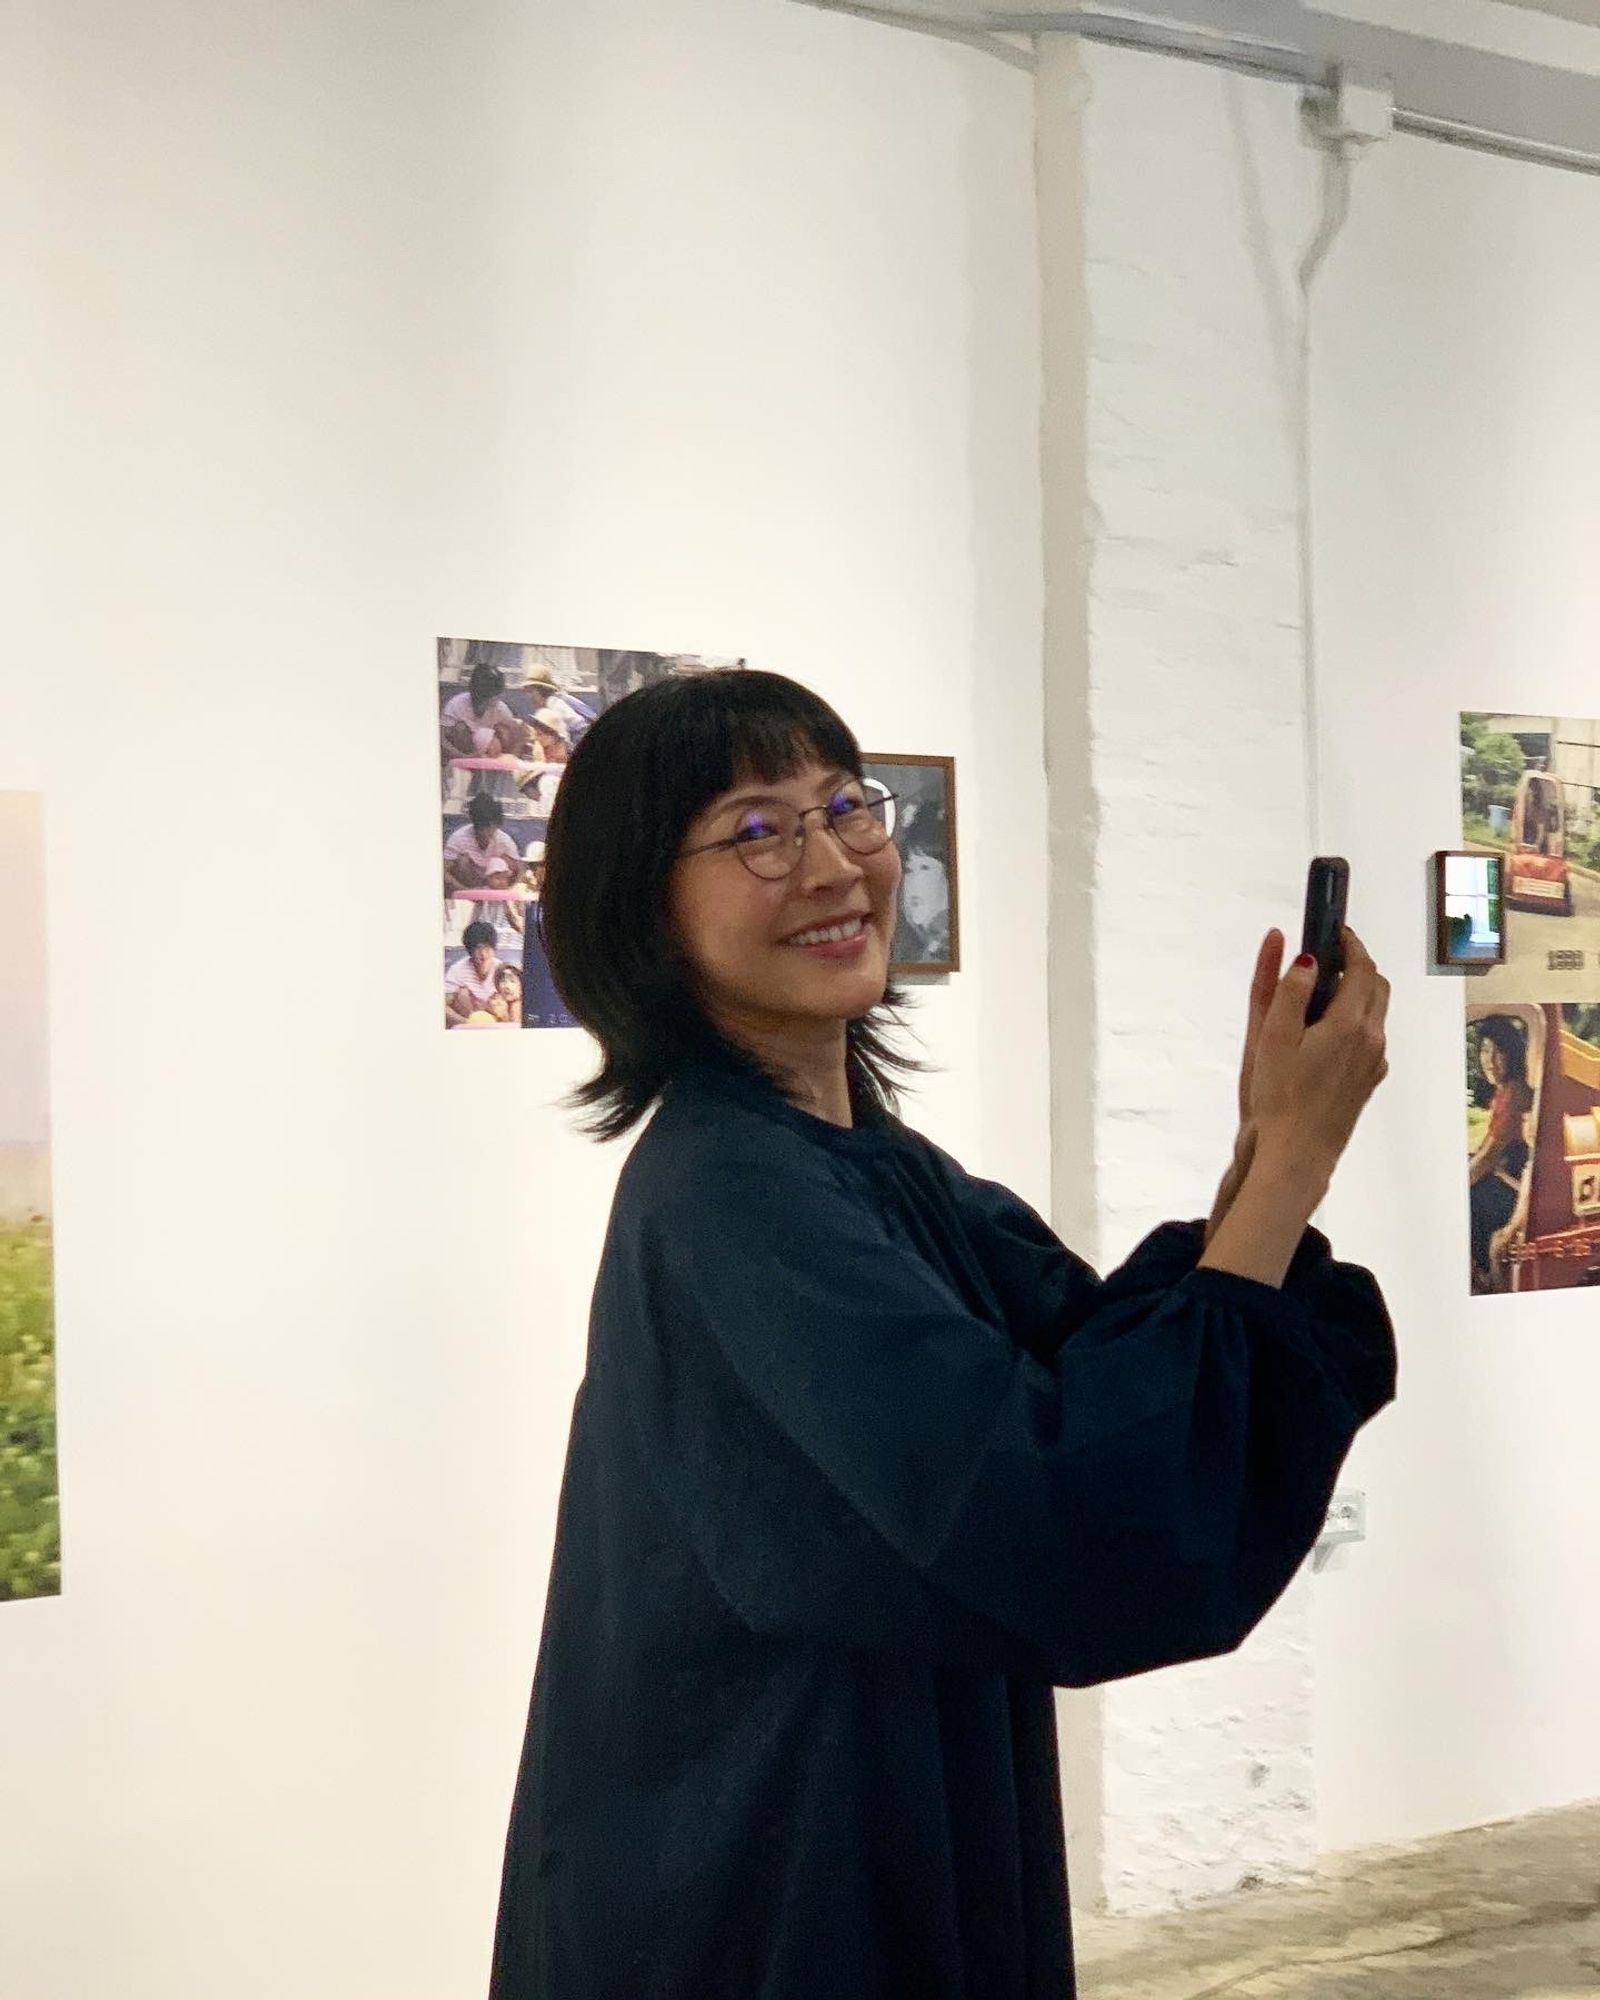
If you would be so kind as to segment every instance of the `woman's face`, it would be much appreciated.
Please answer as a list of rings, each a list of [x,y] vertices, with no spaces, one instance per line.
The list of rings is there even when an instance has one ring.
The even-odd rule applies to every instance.
[[[1506,1067],[1501,1050],[1492,1040],[1485,1038],[1480,1043],[1479,1059],[1481,1068],[1486,1079],[1497,1088],[1505,1081]]]
[[[892,841],[868,856],[848,851],[817,816],[808,821],[805,846],[791,874],[775,881],[756,876],[730,848],[679,859],[669,883],[669,917],[673,932],[697,979],[702,1002],[723,1030],[781,1030],[788,1023],[857,1019],[881,1000],[886,986],[900,864]],[[787,780],[742,782],[710,804],[687,828],[683,849],[730,837],[776,802],[801,810],[827,804],[856,780],[813,761]],[[814,933],[843,927],[844,937],[825,940]]]

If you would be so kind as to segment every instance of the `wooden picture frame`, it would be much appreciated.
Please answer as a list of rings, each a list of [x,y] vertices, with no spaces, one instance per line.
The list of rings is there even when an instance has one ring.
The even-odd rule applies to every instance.
[[[1502,855],[1464,850],[1438,850],[1433,857],[1434,964],[1439,968],[1468,970],[1507,963],[1506,861]],[[1450,882],[1452,862],[1476,864],[1471,873],[1484,870],[1482,891]],[[1486,907],[1486,928],[1473,932],[1470,918],[1459,909],[1453,917],[1448,906],[1453,897],[1457,904],[1483,902]],[[1464,921],[1468,926],[1464,944],[1460,927]]]
[[[862,753],[865,777],[898,796],[893,837],[901,855],[903,871],[899,916],[891,956],[891,975],[943,976],[960,970],[959,876],[955,758],[951,755]]]

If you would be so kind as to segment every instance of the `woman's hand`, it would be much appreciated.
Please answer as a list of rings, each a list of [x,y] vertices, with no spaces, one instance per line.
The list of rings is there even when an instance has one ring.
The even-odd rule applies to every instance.
[[[1317,977],[1313,961],[1297,961],[1280,980],[1282,937],[1271,933],[1258,957],[1240,1086],[1241,1127],[1235,1153],[1206,1230],[1201,1265],[1278,1285],[1369,1098],[1386,1073],[1385,1022],[1390,990],[1358,938],[1347,929],[1343,935],[1346,969],[1335,1000],[1319,1023],[1307,1028],[1304,1015]]]
[[[1354,931],[1344,930],[1345,971],[1332,1004],[1318,1024],[1307,1028],[1304,1015],[1317,978],[1314,962],[1299,958],[1279,982],[1273,999],[1261,1017],[1248,1053],[1249,1076],[1242,1084],[1246,1122],[1256,1130],[1256,1160],[1325,1183],[1345,1151],[1362,1111],[1387,1073],[1385,1024],[1391,989]]]

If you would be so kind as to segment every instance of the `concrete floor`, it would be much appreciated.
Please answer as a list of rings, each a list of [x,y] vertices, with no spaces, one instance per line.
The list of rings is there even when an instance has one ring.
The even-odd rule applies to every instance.
[[[1176,1916],[1139,1921],[1083,1916],[1076,1918],[1081,2000],[1596,2000],[1600,1993],[1600,1806],[1600,1802],[1401,1848],[1341,1856],[1310,1884],[1255,1892]]]

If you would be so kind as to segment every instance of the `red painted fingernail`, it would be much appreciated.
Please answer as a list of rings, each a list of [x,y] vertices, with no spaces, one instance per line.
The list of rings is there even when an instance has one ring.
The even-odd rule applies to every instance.
[[[1306,969],[1312,967],[1316,962],[1313,953],[1302,953],[1294,960],[1295,969]]]

